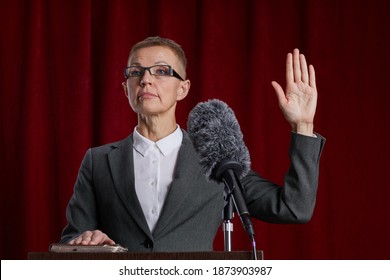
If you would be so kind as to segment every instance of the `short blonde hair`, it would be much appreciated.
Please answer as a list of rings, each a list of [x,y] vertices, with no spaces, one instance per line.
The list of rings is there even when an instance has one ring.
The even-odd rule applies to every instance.
[[[170,39],[164,38],[157,36],[153,36],[155,37],[149,37],[135,44],[132,48],[130,52],[129,58],[131,57],[133,53],[140,49],[149,47],[158,46],[167,47],[174,52],[174,53],[178,58],[182,65],[184,72],[186,72],[187,60],[184,52],[181,46],[174,41]]]

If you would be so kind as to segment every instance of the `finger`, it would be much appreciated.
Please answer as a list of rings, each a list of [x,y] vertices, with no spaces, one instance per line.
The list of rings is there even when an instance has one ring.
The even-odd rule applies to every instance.
[[[102,243],[104,239],[104,235],[106,235],[100,231],[96,230],[97,231],[94,231],[91,237],[90,244],[91,245],[97,245]]]
[[[83,233],[81,237],[82,237],[82,239],[81,244],[84,245],[89,245],[91,240],[92,234],[94,234],[90,231],[87,231]]]
[[[73,239],[69,241],[68,244],[71,245],[76,245],[76,241],[77,240]]]
[[[73,245],[78,245],[80,244],[82,240],[82,236],[81,235],[77,237],[68,242],[68,244]]]
[[[299,57],[300,59],[300,65],[302,76],[302,82],[304,83],[308,83],[309,81],[309,75],[306,60],[304,55],[302,54],[301,53]]]
[[[114,241],[107,236],[108,237],[104,240],[103,244],[114,245],[116,244],[115,241]]]
[[[297,82],[301,81],[301,71],[299,57],[299,51],[298,49],[294,49],[293,54],[293,66],[294,76],[295,82]]]
[[[294,81],[294,74],[293,67],[292,54],[290,53],[287,54],[286,63],[286,82],[289,83],[293,83]]]
[[[93,235],[92,235],[90,244],[93,245],[103,244],[105,240],[106,239],[108,238],[107,235],[102,232],[98,230],[97,230],[93,232]]]
[[[313,65],[309,65],[309,85],[315,89],[316,89],[316,83],[315,72],[314,67]]]
[[[286,100],[285,94],[282,88],[277,82],[273,81],[271,82],[273,83],[271,83],[274,89],[278,99],[279,103],[279,104],[283,104],[287,101]]]
[[[74,245],[88,245],[91,240],[92,232],[90,231],[85,231],[83,234],[76,238],[75,239]]]
[[[110,244],[112,245],[116,243],[111,239],[104,233],[98,230],[97,230],[95,231],[94,231],[92,236],[91,238],[90,245],[97,245],[106,244]]]

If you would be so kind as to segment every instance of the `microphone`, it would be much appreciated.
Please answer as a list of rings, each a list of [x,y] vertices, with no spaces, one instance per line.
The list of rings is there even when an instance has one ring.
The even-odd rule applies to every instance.
[[[217,182],[224,182],[228,198],[231,194],[238,214],[248,235],[254,240],[254,230],[246,204],[243,195],[245,191],[241,184],[239,179],[245,176],[250,170],[250,157],[249,152],[243,140],[243,136],[238,122],[232,109],[225,103],[217,99],[213,99],[206,102],[202,102],[195,106],[189,115],[187,125],[188,133],[193,143],[195,150],[199,155],[200,159],[200,164],[206,177]]]

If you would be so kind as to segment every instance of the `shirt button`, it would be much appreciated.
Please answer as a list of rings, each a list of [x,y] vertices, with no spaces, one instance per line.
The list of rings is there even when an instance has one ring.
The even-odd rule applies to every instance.
[[[151,186],[155,186],[155,182],[153,181],[151,181],[150,184]]]

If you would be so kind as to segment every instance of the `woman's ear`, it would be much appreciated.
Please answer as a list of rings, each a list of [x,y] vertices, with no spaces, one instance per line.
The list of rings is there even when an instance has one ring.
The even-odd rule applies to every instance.
[[[186,80],[182,82],[181,81],[181,86],[179,87],[177,96],[177,100],[181,100],[185,98],[189,92],[191,83],[190,84],[190,80]]]
[[[122,87],[123,85],[124,92],[127,98],[128,98],[128,93],[127,86],[126,82],[122,82]]]

